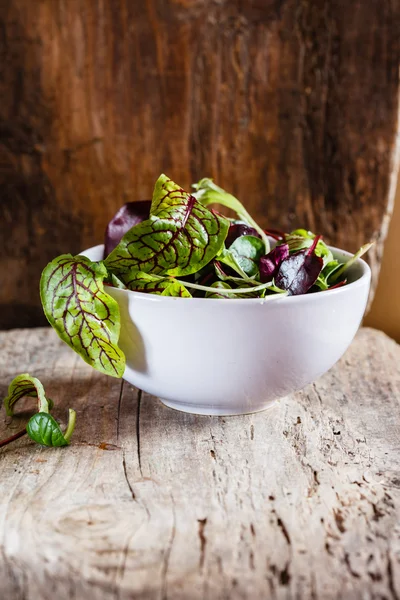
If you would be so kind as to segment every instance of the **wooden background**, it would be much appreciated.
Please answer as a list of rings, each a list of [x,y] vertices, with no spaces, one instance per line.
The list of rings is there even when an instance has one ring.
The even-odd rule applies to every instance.
[[[122,202],[149,197],[156,178],[163,171],[184,186],[206,175],[239,196],[263,225],[287,228],[303,225],[324,234],[327,240],[352,250],[371,238],[378,241],[370,257],[376,278],[393,201],[397,168],[395,146],[398,122],[400,0],[393,0],[183,0],[0,0],[0,328],[44,324],[38,293],[39,274],[47,261],[63,251],[75,253],[100,241],[107,221]]]

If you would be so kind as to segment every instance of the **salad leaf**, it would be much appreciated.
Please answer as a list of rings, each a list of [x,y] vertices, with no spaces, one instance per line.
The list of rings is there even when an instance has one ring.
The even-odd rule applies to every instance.
[[[299,250],[309,248],[313,245],[314,241],[317,236],[312,232],[302,229],[298,229],[285,236],[285,242],[288,244],[290,252],[295,252]],[[315,254],[323,258],[324,262],[324,266],[333,261],[334,259],[332,253],[322,239],[321,236],[318,236],[318,242],[315,248]]]
[[[357,261],[357,259],[364,255],[373,245],[373,242],[364,245],[359,249],[357,253],[352,256],[349,261],[341,265],[341,267],[336,270],[330,278],[331,283],[337,282],[340,277]]]
[[[228,234],[225,242],[225,246],[229,249],[231,245],[235,242],[235,240],[242,236],[247,235],[255,236],[256,237],[260,237],[258,233],[254,228],[247,225],[246,223],[235,222],[230,224]]]
[[[145,201],[130,202],[123,205],[114,216],[109,223],[106,229],[105,235],[104,254],[104,258],[108,256],[116,247],[118,245],[122,238],[132,227],[149,218],[151,202],[150,200],[143,200]]]
[[[40,381],[36,378],[25,373],[15,377],[9,386],[8,394],[4,400],[6,411],[9,416],[13,416],[13,408],[16,402],[25,395],[38,397],[38,413],[31,417],[25,429],[6,439],[0,441],[0,448],[18,439],[27,433],[32,440],[43,445],[50,446],[63,446],[69,444],[73,432],[75,427],[76,418],[76,414],[73,409],[69,409],[69,419],[68,426],[64,434],[62,432],[58,424],[49,412],[53,405],[52,401],[46,398],[44,388]]]
[[[125,367],[125,356],[117,346],[120,329],[120,314],[117,302],[103,290],[103,281],[107,276],[107,271],[103,263],[94,263],[82,256],[61,255],[46,266],[42,274],[40,285],[41,297],[45,315],[62,340],[78,353],[87,363],[104,373],[116,377],[122,377]]]
[[[259,285],[259,281],[255,279],[247,277],[246,279],[236,276],[227,274],[223,269],[219,261],[214,261],[215,273],[220,280],[228,282],[229,281],[235,283],[240,286],[245,282],[251,284],[255,286]]]
[[[265,250],[264,242],[260,238],[250,235],[244,235],[237,238],[231,245],[228,252],[233,257],[235,262],[246,275],[253,277],[257,276],[259,272],[259,261]]]
[[[69,421],[67,429],[65,433],[62,433],[60,426],[54,418],[49,414],[45,412],[39,412],[32,416],[28,422],[26,429],[29,437],[34,441],[44,446],[57,447],[68,445],[75,427],[76,417],[75,410],[69,409]]]
[[[289,247],[287,243],[276,246],[266,255],[261,257],[259,262],[260,278],[262,282],[270,281],[275,277],[282,262],[284,260],[289,257]]]
[[[229,221],[221,215],[208,209],[163,174],[156,183],[152,201],[150,218],[131,229],[123,238],[119,245],[105,260],[106,267],[118,275],[127,271],[131,272],[140,271],[153,274],[177,276],[189,275],[198,271],[212,260],[222,248],[229,229]]]
[[[220,204],[236,212],[239,218],[257,231],[264,243],[265,247],[265,252],[268,253],[270,249],[268,237],[264,231],[254,220],[247,211],[239,200],[215,184],[211,178],[204,178],[192,186],[196,191],[194,195],[204,206],[208,206],[210,204]]]
[[[295,295],[304,294],[312,287],[323,267],[323,259],[315,254],[315,248],[320,238],[316,237],[311,247],[305,250],[301,250],[291,255],[282,261],[275,279],[275,284],[281,289],[288,291],[289,295]]]
[[[51,409],[53,404],[52,401],[46,398],[43,386],[37,378],[33,377],[26,373],[17,376],[13,379],[9,386],[7,395],[4,400],[5,409],[8,416],[13,416],[14,406],[19,399],[25,396],[37,397],[38,401],[38,411],[47,412]]]
[[[130,277],[129,275],[123,275],[127,288],[133,291],[137,291],[169,296],[186,297],[190,298],[191,295],[182,283],[171,277],[158,276],[139,271],[135,273]]]
[[[206,298],[233,298],[236,296],[233,294],[225,293],[223,294],[218,292],[218,290],[232,290],[231,286],[227,283],[223,281],[218,281],[213,283],[210,287],[214,289],[216,291],[208,291],[206,294]]]

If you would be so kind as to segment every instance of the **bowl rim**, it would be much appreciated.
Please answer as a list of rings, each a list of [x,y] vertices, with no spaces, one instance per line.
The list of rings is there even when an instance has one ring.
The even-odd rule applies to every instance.
[[[358,258],[354,265],[359,265],[362,269],[362,274],[354,281],[338,288],[325,290],[312,294],[306,294],[287,296],[276,295],[264,298],[189,298],[157,295],[125,289],[111,287],[119,293],[134,297],[141,301],[162,302],[184,302],[190,300],[197,303],[203,303],[206,301],[208,305],[216,302],[220,305],[229,300],[230,305],[239,303],[240,305],[255,304],[259,304],[294,303],[308,302],[314,300],[318,297],[322,300],[325,298],[331,298],[335,295],[338,296],[349,293],[354,290],[369,285],[371,277],[371,269],[367,262],[360,258]],[[104,248],[104,244],[98,244],[80,252],[79,255],[85,256],[92,251],[99,251],[103,254]],[[327,247],[334,253],[340,253],[346,257],[351,258],[354,254],[345,250],[332,246]]]

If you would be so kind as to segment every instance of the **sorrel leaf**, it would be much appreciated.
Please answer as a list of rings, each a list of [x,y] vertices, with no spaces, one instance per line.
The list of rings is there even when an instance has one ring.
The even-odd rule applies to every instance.
[[[65,446],[69,444],[75,425],[76,415],[75,410],[69,409],[69,421],[67,429],[65,433],[62,432],[60,427],[56,420],[49,414],[45,412],[39,412],[32,416],[28,422],[26,429],[30,438],[37,443],[45,446],[56,447]]]
[[[284,260],[289,257],[289,247],[286,243],[277,246],[270,251],[267,255],[261,257],[259,263],[260,278],[262,282],[266,282],[270,281],[275,277],[282,262]]]
[[[194,195],[204,206],[208,206],[210,204],[220,204],[236,212],[240,220],[243,221],[256,230],[259,234],[265,245],[265,252],[268,253],[270,249],[268,237],[261,227],[257,224],[238,199],[215,184],[211,178],[203,178],[197,183],[192,185],[196,191]]]
[[[304,294],[310,289],[317,279],[323,267],[323,259],[315,254],[315,248],[319,240],[318,236],[312,245],[309,249],[303,250],[291,255],[282,261],[275,279],[275,285],[279,288],[287,291],[289,295],[295,295]]]
[[[136,272],[131,276],[128,274],[122,274],[126,287],[131,290],[150,293],[167,296],[186,297],[190,299],[191,295],[182,283],[178,283],[174,278],[158,276],[142,272]]]
[[[103,282],[107,275],[107,271],[103,263],[94,263],[82,256],[62,255],[48,264],[43,271],[40,284],[40,292],[45,315],[62,340],[78,353],[86,362],[101,372],[116,377],[122,377],[125,366],[125,356],[117,346],[120,329],[120,317],[118,303],[104,291]]]
[[[122,238],[132,227],[149,218],[151,202],[151,200],[143,200],[145,201],[130,202],[123,205],[114,216],[108,224],[105,234],[104,257],[106,257],[114,250],[121,240]]]
[[[5,409],[8,416],[13,416],[14,406],[19,399],[25,396],[37,397],[38,403],[38,412],[49,412],[53,403],[46,398],[43,386],[37,378],[33,377],[26,373],[23,373],[15,377],[10,384],[8,390],[8,394],[4,400]]]
[[[228,232],[229,222],[225,217],[208,209],[163,174],[156,183],[152,201],[150,218],[131,229],[116,248],[105,261],[107,268],[118,275],[128,271],[132,273],[139,271],[161,275],[182,276],[195,273],[210,262],[222,248]]]

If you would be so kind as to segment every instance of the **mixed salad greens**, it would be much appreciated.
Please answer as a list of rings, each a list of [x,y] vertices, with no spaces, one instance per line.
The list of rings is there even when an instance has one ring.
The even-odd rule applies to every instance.
[[[239,200],[219,187],[210,179],[203,179],[193,186],[195,191],[190,194],[162,174],[156,183],[152,200],[125,204],[107,227],[104,260],[95,263],[83,256],[61,255],[47,265],[42,274],[40,288],[42,303],[47,318],[60,337],[68,344],[89,364],[103,373],[121,378],[125,368],[125,356],[118,346],[120,319],[118,303],[105,291],[109,286],[165,296],[214,298],[218,299],[261,298],[266,301],[272,298],[325,291],[346,284],[346,272],[356,259],[369,249],[371,244],[364,245],[349,262],[343,264],[335,258],[321,237],[303,229],[298,229],[290,233],[263,230],[249,214]],[[214,203],[232,210],[237,217],[229,218],[210,208]]]

